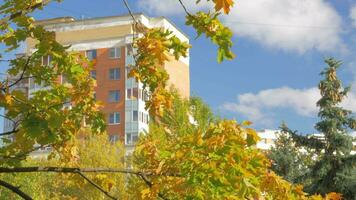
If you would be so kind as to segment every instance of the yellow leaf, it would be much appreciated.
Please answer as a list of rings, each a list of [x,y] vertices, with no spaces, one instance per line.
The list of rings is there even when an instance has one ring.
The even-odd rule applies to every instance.
[[[252,125],[252,122],[247,120],[245,121],[244,121],[240,124],[243,126],[248,126]]]
[[[9,105],[13,104],[12,103],[12,96],[10,94],[6,94],[8,95],[5,95],[5,102]]]
[[[183,157],[184,155],[185,154],[181,151],[177,151],[176,154],[176,158],[178,158],[178,159]]]
[[[146,199],[146,196],[147,198],[150,192],[150,190],[151,189],[147,188],[141,191],[141,197],[142,199]]]

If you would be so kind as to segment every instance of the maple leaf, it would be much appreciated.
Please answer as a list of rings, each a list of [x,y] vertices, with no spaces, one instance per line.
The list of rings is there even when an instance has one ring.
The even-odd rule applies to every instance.
[[[232,7],[234,3],[233,0],[217,0],[213,1],[215,2],[215,10],[217,11],[221,11],[219,10],[223,9],[225,14],[228,14],[230,12],[231,8]]]

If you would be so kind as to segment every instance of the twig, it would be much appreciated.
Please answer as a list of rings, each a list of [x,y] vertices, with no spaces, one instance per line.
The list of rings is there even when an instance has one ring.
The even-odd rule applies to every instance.
[[[21,75],[20,75],[19,79],[18,79],[13,83],[8,86],[8,88],[9,88],[15,85],[21,81],[22,80],[27,69],[32,56],[29,56],[27,59]]]
[[[188,10],[182,1],[183,0],[179,0],[179,2],[183,8],[185,12],[188,16],[192,16],[191,15],[188,11]]]
[[[128,3],[127,0],[122,0],[124,4],[128,11],[135,23],[138,23],[131,9],[130,8]]]
[[[0,136],[4,136],[14,134],[12,133],[16,133],[20,130],[17,129],[15,129],[13,130],[1,133],[0,132]]]
[[[33,200],[29,195],[25,193],[17,187],[13,186],[13,185],[2,180],[0,180],[0,185],[7,188],[8,189],[15,193],[19,196],[26,200]]]
[[[137,176],[141,177],[141,178],[146,184],[150,189],[153,185],[153,183],[149,181],[146,175],[142,173],[138,173],[140,174],[137,174]],[[169,200],[169,199],[165,197],[159,192],[158,194],[158,198],[159,197],[164,200]]]
[[[15,120],[12,119],[6,116],[7,115],[0,114],[0,117],[2,117],[9,120],[10,121],[11,121],[15,124],[16,123]]]
[[[116,200],[118,199],[112,196],[105,190],[98,185],[87,177],[81,172],[77,172],[77,174],[81,175],[80,176],[86,180],[92,185],[103,193],[107,196],[112,199]]]

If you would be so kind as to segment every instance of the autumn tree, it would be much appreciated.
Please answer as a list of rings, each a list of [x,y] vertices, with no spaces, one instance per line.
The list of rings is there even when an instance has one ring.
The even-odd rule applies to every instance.
[[[93,133],[99,133],[104,131],[105,125],[102,115],[99,111],[99,106],[93,97],[93,87],[95,83],[90,77],[91,64],[77,52],[68,52],[69,46],[64,46],[56,41],[54,33],[46,30],[40,25],[36,25],[31,13],[37,10],[42,10],[51,0],[5,0],[0,7],[1,18],[0,25],[0,43],[5,46],[5,52],[14,52],[27,38],[37,41],[33,52],[27,52],[23,55],[5,61],[1,52],[0,56],[1,62],[6,62],[10,65],[7,72],[11,78],[4,79],[0,85],[0,106],[6,109],[6,113],[2,116],[13,123],[13,128],[10,132],[0,133],[0,136],[10,136],[13,140],[2,137],[5,145],[0,148],[0,165],[6,167],[10,166],[18,168],[2,168],[1,173],[40,171],[44,172],[56,170],[68,173],[80,173],[80,169],[31,168],[19,169],[21,161],[27,158],[30,153],[44,147],[52,147],[53,151],[61,154],[73,151],[76,147],[67,144],[70,140],[76,137],[85,119],[87,125],[91,127]],[[161,115],[164,108],[170,109],[172,97],[166,89],[168,77],[167,73],[159,67],[166,61],[172,58],[168,55],[173,55],[173,59],[177,59],[182,56],[186,56],[189,45],[182,42],[169,31],[160,29],[149,29],[136,20],[130,10],[126,0],[124,0],[125,5],[133,18],[134,31],[143,36],[134,41],[137,52],[135,58],[136,63],[132,68],[131,75],[143,83],[150,92],[150,101],[146,101],[147,107],[153,115]],[[215,7],[213,14],[205,13],[191,14],[180,0],[183,9],[187,12],[187,24],[191,25],[198,30],[198,34],[204,34],[219,46],[218,61],[234,57],[231,51],[232,44],[231,40],[232,34],[230,30],[221,24],[218,18],[218,13],[223,10],[225,14],[229,13],[233,1],[214,1]],[[18,90],[16,86],[30,79],[36,84],[41,85],[44,89],[31,94],[31,99],[26,95],[24,91]],[[0,181],[0,185],[18,193],[21,197],[30,198],[18,188],[4,181]],[[62,84],[57,79],[61,76],[65,77],[66,83]],[[51,62],[44,62],[45,58],[51,58]],[[52,0],[58,2],[61,0]],[[205,22],[201,23],[203,18]]]
[[[0,149],[0,173],[66,173],[66,177],[61,184],[78,174],[83,179],[75,181],[88,181],[93,187],[112,199],[121,198],[111,196],[110,190],[112,183],[103,183],[102,187],[90,178],[95,179],[99,174],[89,178],[85,173],[119,173],[130,174],[135,177],[133,185],[138,193],[137,198],[190,199],[239,199],[243,198],[254,199],[262,198],[271,199],[308,199],[301,186],[292,185],[269,170],[270,161],[255,146],[258,139],[256,132],[249,127],[249,122],[238,123],[231,120],[216,120],[210,116],[206,107],[192,104],[192,102],[182,102],[167,90],[168,74],[162,68],[162,64],[171,59],[177,59],[187,54],[190,47],[187,43],[182,42],[169,31],[155,28],[149,29],[136,20],[129,7],[127,1],[123,0],[132,18],[135,35],[140,35],[134,41],[135,57],[135,65],[131,66],[130,76],[143,83],[150,96],[146,108],[150,111],[152,122],[150,133],[140,139],[134,154],[134,169],[86,168],[82,166],[68,167],[59,166],[51,167],[22,167],[21,163],[32,151],[36,150],[35,143],[42,147],[49,146],[63,159],[60,164],[76,162],[78,145],[72,145],[71,141],[78,136],[84,119],[94,134],[104,132],[105,124],[99,111],[97,102],[93,98],[93,87],[95,83],[88,75],[92,65],[79,53],[67,51],[70,46],[64,46],[57,42],[53,33],[34,23],[34,19],[30,15],[33,11],[44,8],[51,0],[5,0],[0,9],[1,16],[0,41],[6,47],[6,52],[12,52],[29,37],[37,41],[34,52],[7,61],[10,67],[7,73],[18,79],[5,79],[0,85],[0,106],[8,110],[3,117],[13,122],[13,131],[1,134],[14,136],[14,141],[3,140],[7,144]],[[218,46],[217,62],[233,58],[231,37],[233,32],[219,21],[219,15],[229,13],[235,1],[231,0],[211,0],[215,8],[210,12],[190,13],[181,0],[178,0],[186,13],[186,24],[196,29],[198,36],[204,35]],[[30,99],[23,92],[13,88],[22,81],[31,78],[35,83],[43,85],[45,89],[33,93]],[[9,182],[0,180],[0,185],[16,193],[24,199],[33,198]],[[57,76],[65,76],[68,83],[60,84]],[[52,59],[50,63],[41,61],[49,55]],[[189,115],[196,117],[196,124],[189,119]],[[172,104],[181,105],[181,112]],[[321,195],[309,198],[322,199]],[[330,196],[339,197],[334,192]],[[71,104],[71,108],[65,107],[66,104]]]
[[[118,141],[109,141],[106,133],[98,134],[91,134],[88,130],[81,131],[81,138],[74,138],[67,144],[76,147],[65,156],[62,154],[54,154],[52,159],[47,159],[48,153],[41,154],[40,157],[29,158],[21,163],[23,167],[37,166],[46,167],[93,168],[104,168],[123,169],[124,151],[124,147],[122,143]],[[25,192],[35,199],[93,199],[91,200],[108,199],[101,191],[94,188],[88,181],[84,179],[78,174],[50,173],[43,173],[37,172],[30,174],[6,174],[0,175],[0,179],[14,184],[20,187]],[[111,173],[89,174],[84,174],[102,188],[109,192],[111,196],[125,198],[125,178],[124,174]],[[15,194],[4,188],[0,188],[0,199],[17,199]]]
[[[35,144],[39,145],[36,149],[51,145],[55,150],[71,138],[80,130],[84,117],[91,126],[94,133],[103,132],[105,127],[104,121],[92,94],[93,94],[94,81],[89,77],[90,65],[84,66],[87,60],[75,52],[67,52],[68,47],[62,45],[56,41],[53,33],[45,30],[42,26],[35,26],[33,18],[28,15],[35,9],[41,9],[50,1],[37,1],[27,0],[23,1],[13,0],[7,0],[1,5],[0,10],[2,16],[0,30],[0,43],[6,47],[5,52],[11,52],[17,49],[28,37],[37,41],[34,52],[17,57],[7,61],[9,68],[7,72],[11,78],[3,80],[0,84],[0,106],[6,109],[4,117],[12,122],[13,130],[0,134],[2,136],[11,136],[16,139],[12,141],[4,140],[5,144],[0,150],[0,164],[14,166],[35,149]],[[42,85],[45,89],[33,93],[30,99],[24,91],[16,89],[19,83],[32,79],[35,84]],[[58,76],[66,76],[67,84],[61,84],[58,80]],[[42,62],[46,57],[51,57],[51,62]],[[66,104],[71,104],[71,109],[65,106]]]
[[[204,104],[196,98],[190,101],[181,99],[176,96],[173,102],[173,110],[166,110],[160,120],[150,123],[150,132],[146,135],[141,137],[133,154],[134,170],[144,170],[149,173],[161,176],[132,177],[130,186],[133,199],[258,199],[262,198],[271,199],[308,199],[301,185],[292,185],[269,170],[270,162],[263,152],[256,148],[256,143],[259,139],[256,132],[249,127],[249,122],[238,123],[231,120],[222,120],[214,117]],[[190,116],[199,116],[196,123],[190,120]],[[312,196],[311,199],[322,199],[322,196]]]
[[[319,193],[324,194],[331,191],[341,192],[346,199],[353,199],[356,195],[356,155],[351,155],[352,145],[352,139],[349,134],[350,130],[356,130],[356,121],[351,111],[342,108],[340,104],[345,98],[350,88],[348,87],[344,88],[336,73],[342,63],[332,58],[329,58],[324,61],[328,65],[320,74],[325,78],[319,82],[319,87],[321,98],[317,103],[319,110],[318,116],[320,117],[320,121],[314,127],[323,135],[323,139],[300,135],[286,127],[282,129],[291,135],[298,146],[314,149],[320,156],[319,160],[312,166],[310,172],[304,174],[301,180],[311,180],[311,184],[306,185],[306,191],[313,193]]]

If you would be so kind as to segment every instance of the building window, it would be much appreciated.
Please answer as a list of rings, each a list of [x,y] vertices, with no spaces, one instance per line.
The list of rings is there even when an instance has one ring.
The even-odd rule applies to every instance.
[[[109,141],[112,143],[114,143],[118,141],[119,139],[119,135],[117,134],[113,134],[115,135],[109,135]]]
[[[51,64],[52,58],[49,54],[48,56],[43,56],[42,59],[42,65],[46,65],[50,66]]]
[[[109,91],[109,102],[118,102],[120,98],[120,94],[119,90],[111,90],[113,91]]]
[[[113,68],[109,70],[109,76],[110,80],[119,80],[120,78],[120,69],[118,68]]]
[[[127,89],[126,92],[126,97],[127,99],[131,99],[131,89]]]
[[[138,99],[138,93],[139,93],[137,88],[133,88],[132,91],[132,98],[134,99]]]
[[[97,55],[97,51],[95,50],[89,50],[87,51],[86,52],[86,56],[88,59],[88,60],[92,61],[90,60],[96,59]]]
[[[94,79],[95,81],[96,79],[96,74],[97,76],[96,71],[97,70],[91,70],[90,73],[90,77]]]
[[[120,58],[121,56],[121,48],[119,47],[113,47],[115,48],[110,48],[109,51],[109,57],[112,58]]]
[[[133,119],[131,120],[135,121],[138,121],[138,111],[133,111]]]
[[[120,113],[118,112],[113,112],[115,113],[110,113],[109,116],[109,124],[119,124],[120,122]]]
[[[138,134],[136,133],[126,133],[126,139],[125,137],[126,141],[127,146],[128,145],[132,145],[136,143],[138,139]]]

